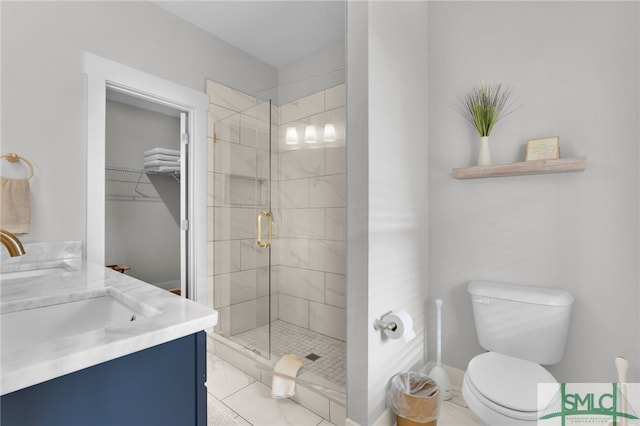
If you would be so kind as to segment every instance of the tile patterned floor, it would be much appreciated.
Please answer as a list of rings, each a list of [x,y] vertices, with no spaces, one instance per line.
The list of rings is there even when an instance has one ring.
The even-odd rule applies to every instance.
[[[233,366],[216,357],[211,348],[207,355],[208,422],[208,426],[335,426],[290,399],[272,399],[269,387]],[[345,344],[341,341],[277,319],[271,324],[272,342],[272,352],[275,359],[285,354],[294,353],[304,360],[304,368],[341,386],[345,386]],[[454,392],[454,399],[443,404],[438,421],[438,426],[481,426],[479,420],[464,404],[459,392]],[[243,346],[252,348],[257,336],[265,335],[267,330],[253,330],[233,336],[232,340]],[[311,353],[321,356],[314,361],[304,358]]]
[[[289,399],[272,399],[270,388],[233,366],[215,357],[212,353],[207,353],[207,388],[208,396],[207,416],[208,426],[336,426],[331,423]]]
[[[453,398],[449,401],[445,401],[441,407],[440,413],[437,422],[438,426],[482,426],[481,422],[466,406],[459,391],[453,391]]]
[[[345,387],[345,342],[318,333],[281,320],[277,320],[271,323],[271,351],[276,360],[283,355],[292,353],[304,360],[304,368],[340,386]],[[251,348],[256,340],[256,335],[261,336],[266,334],[266,325],[256,331],[252,330],[232,336],[231,340],[243,346]],[[305,358],[308,354],[315,354],[319,356],[315,361]]]
[[[208,426],[336,426],[289,399],[272,399],[269,387],[233,366],[216,357],[209,351],[207,355]],[[459,404],[464,404],[459,395],[454,395],[454,402],[448,401],[443,404],[438,421],[438,426],[480,426],[478,419],[466,408]]]

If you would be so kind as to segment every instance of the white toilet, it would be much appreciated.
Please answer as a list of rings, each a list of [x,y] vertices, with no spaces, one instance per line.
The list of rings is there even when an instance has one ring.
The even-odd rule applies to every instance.
[[[476,356],[469,363],[463,381],[462,394],[469,407],[486,425],[495,426],[535,425],[538,419],[537,394],[537,383],[556,383],[555,378],[539,364],[549,365],[557,363],[562,359],[567,335],[573,297],[569,291],[484,281],[471,281],[467,288],[471,296],[475,323],[479,342],[488,352]]]

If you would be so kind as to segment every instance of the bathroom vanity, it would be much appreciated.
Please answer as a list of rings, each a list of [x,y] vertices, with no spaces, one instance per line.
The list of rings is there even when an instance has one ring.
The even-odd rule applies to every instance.
[[[217,324],[217,312],[171,293],[81,258],[78,244],[61,243],[51,255],[51,246],[26,245],[25,259],[3,258],[0,276],[0,307],[2,334],[0,385],[0,425],[206,425],[206,340],[204,330]]]

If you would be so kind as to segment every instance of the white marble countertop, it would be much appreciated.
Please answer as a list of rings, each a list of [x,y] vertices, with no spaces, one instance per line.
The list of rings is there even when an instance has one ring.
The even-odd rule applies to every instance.
[[[25,244],[28,254],[19,258],[2,257],[2,270],[0,280],[0,318],[5,314],[105,295],[109,295],[146,314],[134,321],[81,333],[59,337],[53,336],[45,341],[24,347],[11,348],[3,342],[0,361],[0,396],[5,394],[141,350],[198,332],[217,323],[218,315],[216,311],[126,275],[85,260],[78,256],[79,244],[70,250],[67,245],[53,257],[35,243],[30,246]],[[26,277],[12,277],[12,272],[37,268],[50,268],[45,275]],[[8,332],[3,328],[3,336]]]

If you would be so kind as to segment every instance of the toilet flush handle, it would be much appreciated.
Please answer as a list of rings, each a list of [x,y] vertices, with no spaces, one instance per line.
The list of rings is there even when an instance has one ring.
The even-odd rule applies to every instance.
[[[487,305],[490,304],[490,299],[488,298],[476,297],[475,299],[474,297],[474,302],[481,304]]]

